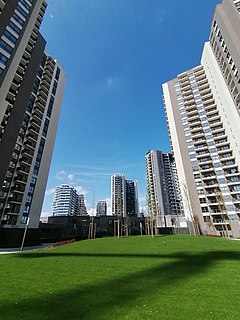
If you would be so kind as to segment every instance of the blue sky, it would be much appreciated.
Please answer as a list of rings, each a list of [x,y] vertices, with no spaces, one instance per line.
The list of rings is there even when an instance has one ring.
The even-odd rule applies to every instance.
[[[68,183],[84,194],[90,214],[94,201],[110,198],[110,176],[114,173],[122,173],[129,179],[139,180],[139,195],[143,206],[146,192],[145,155],[148,150],[155,149],[170,152],[170,147],[163,106],[161,84],[175,77],[180,73],[199,64],[204,41],[208,40],[211,20],[217,0],[181,0],[70,0],[48,0],[48,7],[40,30],[47,41],[47,51],[60,62],[65,70],[67,79],[59,125],[43,208],[42,215],[50,215],[54,187],[63,183]]]

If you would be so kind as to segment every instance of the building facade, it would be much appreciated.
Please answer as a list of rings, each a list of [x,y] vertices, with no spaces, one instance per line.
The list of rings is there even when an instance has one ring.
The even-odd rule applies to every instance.
[[[102,216],[107,215],[107,202],[105,201],[98,201],[97,203],[96,212],[96,216]]]
[[[83,194],[78,194],[78,206],[77,215],[86,215],[88,214],[87,211],[85,203],[84,196]]]
[[[111,202],[112,214],[117,216],[122,217],[126,216],[126,201],[125,182],[125,176],[121,174],[115,174],[111,176]]]
[[[84,201],[84,197],[82,194],[78,194],[77,190],[73,187],[68,185],[69,184],[62,184],[61,186],[57,186],[55,190],[54,198],[52,206],[52,215],[55,216],[72,216],[85,215],[87,214],[86,207]]]
[[[156,150],[149,150],[146,155],[146,166],[147,188],[147,193],[148,209],[150,216],[155,216],[157,223],[158,227],[165,227],[169,226],[169,220],[171,220],[171,217],[177,215],[181,215],[182,212],[181,207],[181,202],[180,191],[176,171],[174,158],[173,158],[172,154],[166,153]]]
[[[120,174],[114,174],[111,178],[111,192],[112,210],[112,214],[120,217],[135,216],[137,217],[139,214],[138,191],[138,184],[136,180],[126,180],[124,175]]]
[[[240,237],[240,175],[239,171],[240,159],[240,120],[239,116],[240,90],[240,16],[239,11],[240,1],[224,0],[216,8],[211,27],[210,41],[205,44],[200,65],[181,74],[174,79],[163,85],[165,109],[171,141],[179,179],[185,215],[194,222],[195,226],[203,233],[213,234],[231,237]]]
[[[138,182],[135,180],[125,180],[126,201],[126,216],[138,217],[139,215],[139,209],[138,190]]]
[[[38,228],[41,211],[53,149],[59,118],[65,80],[64,72],[60,64],[45,52],[46,43],[39,30],[47,4],[44,0],[14,0],[12,1],[0,1],[0,137],[0,228],[24,228],[28,221],[30,228]]]

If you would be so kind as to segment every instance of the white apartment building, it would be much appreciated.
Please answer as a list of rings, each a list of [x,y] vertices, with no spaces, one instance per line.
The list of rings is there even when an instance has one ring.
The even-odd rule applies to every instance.
[[[187,218],[193,221],[196,228],[200,229],[203,234],[212,234],[230,237],[240,237],[240,174],[239,170],[240,160],[240,70],[240,16],[239,11],[240,1],[224,0],[216,8],[212,23],[210,41],[205,44],[200,65],[181,74],[175,79],[163,84],[165,109],[174,157],[182,195],[184,212]]]
[[[78,194],[77,190],[73,187],[68,185],[69,184],[62,184],[61,186],[57,186],[55,190],[54,198],[52,206],[52,215],[55,216],[67,216],[82,215],[87,214],[86,209],[84,202],[84,197],[82,194]]]

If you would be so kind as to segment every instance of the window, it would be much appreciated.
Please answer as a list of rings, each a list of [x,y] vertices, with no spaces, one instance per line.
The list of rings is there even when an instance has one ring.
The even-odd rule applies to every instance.
[[[10,41],[14,44],[16,44],[17,38],[13,35],[7,30],[5,30],[3,35]]]
[[[50,120],[46,119],[44,124],[43,133],[42,132],[43,136],[45,136],[46,137],[48,129],[49,123],[49,121]]]
[[[55,79],[52,90],[52,94],[55,95],[56,94],[57,86],[58,85],[56,80]]]
[[[26,202],[31,203],[32,199],[32,196],[28,195],[26,199]]]
[[[4,54],[0,53],[0,62],[4,64],[5,66],[7,64],[8,60],[8,59]]]
[[[50,119],[52,111],[54,102],[54,97],[52,96],[51,95],[50,99],[47,112],[47,115]]]
[[[7,44],[4,40],[0,40],[0,47],[4,49],[4,50],[10,54],[12,52],[13,48]]]
[[[26,11],[22,9],[19,5],[17,5],[16,10],[25,18],[26,18],[28,14],[27,13]]]
[[[12,30],[18,34],[20,34],[21,30],[21,29],[16,26],[11,20],[8,25],[8,27],[12,29]]]
[[[32,92],[36,94],[37,93],[40,82],[39,78],[38,80],[37,78],[34,83],[32,91],[34,91]]]
[[[226,182],[225,178],[220,178],[218,179],[219,183],[220,184],[226,184]]]
[[[23,26],[24,25],[24,21],[14,12],[12,17],[21,25]]]
[[[35,177],[32,177],[31,182],[31,184],[35,185],[37,180]]]
[[[236,182],[240,181],[239,177],[235,176],[233,177],[231,177],[231,182]]]
[[[25,0],[20,0],[20,1],[27,10],[30,10],[30,7]]]
[[[42,57],[40,65],[41,65],[43,68],[46,62],[47,56],[44,54]]]
[[[25,213],[29,213],[30,207],[29,205],[25,205],[23,211]]]
[[[57,69],[55,79],[58,80],[59,80],[60,73],[60,69],[58,66]]]
[[[32,111],[35,99],[35,97],[31,94],[27,107],[27,111],[30,112]]]

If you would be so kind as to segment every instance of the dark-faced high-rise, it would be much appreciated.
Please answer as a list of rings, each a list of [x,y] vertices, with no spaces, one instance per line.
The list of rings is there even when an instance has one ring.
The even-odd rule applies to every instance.
[[[64,72],[58,62],[48,55],[45,51],[46,42],[39,31],[47,4],[44,0],[20,0],[2,1],[0,3],[0,224],[1,228],[17,227],[22,228],[29,221],[30,227],[37,228],[39,220],[54,144],[59,117],[65,79]]]

